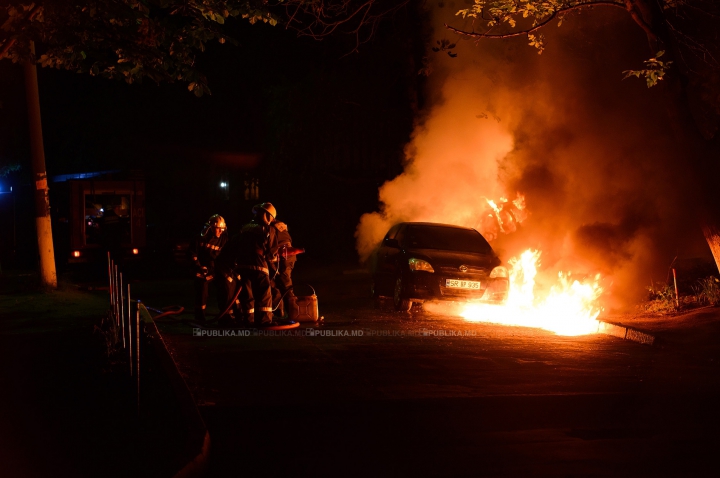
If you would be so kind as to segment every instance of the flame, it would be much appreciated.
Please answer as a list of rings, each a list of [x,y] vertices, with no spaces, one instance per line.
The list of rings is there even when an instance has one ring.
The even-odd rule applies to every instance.
[[[558,281],[544,298],[535,297],[535,281],[541,252],[528,249],[518,257],[507,261],[512,268],[509,275],[510,287],[507,303],[503,305],[477,304],[465,304],[459,315],[468,321],[497,323],[499,324],[540,328],[554,332],[559,335],[573,336],[597,333],[599,324],[596,319],[602,310],[597,301],[603,291],[600,285],[600,274],[596,275],[592,280],[586,281],[571,280],[571,273],[558,272]]]
[[[497,220],[497,223],[501,232],[505,232],[503,225],[503,220],[501,216],[501,211],[502,211],[501,207],[498,207],[496,203],[492,199],[485,198],[487,203],[494,212],[494,214]],[[502,202],[502,197],[501,200]]]
[[[498,201],[483,197],[490,210],[486,217],[491,220],[485,220],[476,226],[488,240],[492,241],[498,237],[500,233],[508,234],[516,231],[517,225],[523,222],[527,217],[527,212],[525,209],[525,196],[517,192],[515,200],[510,201],[505,197],[500,197]]]

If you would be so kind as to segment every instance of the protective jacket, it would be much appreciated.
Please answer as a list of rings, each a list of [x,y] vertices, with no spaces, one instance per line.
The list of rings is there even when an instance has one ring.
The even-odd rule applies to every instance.
[[[277,261],[275,266],[280,274],[287,263],[294,264],[296,260],[296,256],[284,254],[284,247],[292,247],[292,239],[289,233],[288,226],[284,222],[278,221],[274,221],[271,225],[272,234],[276,235],[277,248],[278,252],[277,257]]]
[[[222,271],[228,283],[239,283],[241,310],[244,320],[249,322],[264,323],[272,321],[272,304],[270,288],[269,264],[277,254],[277,239],[271,228],[254,220],[244,226],[239,234],[235,235],[223,249],[220,255],[217,259],[218,269]]]
[[[238,243],[236,266],[240,269],[248,269],[261,271],[269,275],[269,263],[271,263],[277,258],[277,238],[272,227],[252,221],[242,227]]]
[[[216,259],[229,239],[224,231],[218,238],[211,230],[205,234],[200,236],[194,245],[192,253],[192,259],[200,274],[204,274],[211,277],[214,272]]]

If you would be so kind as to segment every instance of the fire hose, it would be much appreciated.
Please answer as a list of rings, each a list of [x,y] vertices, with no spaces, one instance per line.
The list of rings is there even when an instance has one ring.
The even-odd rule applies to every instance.
[[[234,305],[243,287],[239,286],[233,298],[229,302],[224,311],[215,317],[207,320],[206,322],[210,322],[218,320],[226,315]],[[289,246],[284,246],[279,253],[282,257],[286,259],[289,257],[297,255],[305,252],[305,248],[297,248]],[[282,295],[279,302],[272,310],[274,313],[278,308],[284,298],[291,289],[287,289]],[[280,269],[276,267],[272,278],[274,279]]]
[[[177,321],[181,321],[183,320],[175,317],[173,317],[184,312],[184,307],[175,305],[176,306],[168,306],[158,309],[143,304],[147,310],[158,314],[152,319],[155,320],[167,317]],[[227,315],[237,300],[242,289],[241,285],[237,290],[225,309],[221,313],[214,317],[207,320],[206,322],[211,322],[216,321]],[[290,247],[284,247],[282,250],[281,255],[285,258],[305,252],[306,249]],[[288,289],[282,295],[278,303],[272,310],[274,313],[278,308],[287,294],[292,289]],[[277,275],[278,270],[276,269],[274,275]]]
[[[158,309],[148,306],[143,303],[143,305],[148,311],[152,311],[160,314],[152,318],[154,321],[160,318],[167,317],[171,318],[174,320],[182,320],[172,316],[179,315],[184,311],[184,307],[180,306],[169,306]]]

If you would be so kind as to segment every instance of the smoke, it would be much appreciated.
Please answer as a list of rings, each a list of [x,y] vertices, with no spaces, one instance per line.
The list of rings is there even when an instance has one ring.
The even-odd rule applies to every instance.
[[[653,278],[664,277],[675,255],[710,256],[690,207],[695,189],[682,165],[683,148],[673,139],[659,88],[648,90],[641,81],[621,80],[623,70],[635,68],[648,56],[645,37],[623,12],[594,10],[587,15],[568,18],[560,29],[553,25],[546,29],[546,51],[541,55],[527,44],[527,39],[469,41],[456,39],[441,24],[463,25],[452,15],[457,6],[434,9],[435,39],[457,40],[456,57],[429,51],[432,69],[429,95],[437,99],[418,122],[406,152],[405,172],[379,188],[380,210],[362,216],[356,232],[358,253],[363,260],[369,256],[391,225],[403,221],[428,221],[473,226],[485,235],[504,261],[530,247],[542,250],[541,264],[547,277],[555,277],[558,271],[573,271],[573,275],[603,274],[610,288],[608,305],[618,307],[635,300]],[[486,199],[515,199],[519,193],[525,197],[527,220],[501,234]]]

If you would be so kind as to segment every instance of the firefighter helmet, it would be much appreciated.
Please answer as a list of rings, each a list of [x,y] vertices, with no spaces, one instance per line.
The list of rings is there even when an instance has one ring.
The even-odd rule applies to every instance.
[[[208,227],[213,228],[219,228],[225,231],[227,227],[225,221],[223,217],[217,214],[214,214],[214,215],[210,217],[207,223]]]
[[[274,220],[276,217],[276,208],[269,202],[264,202],[253,207],[252,212],[255,214],[262,210],[270,214]]]

